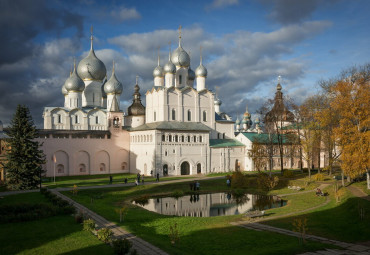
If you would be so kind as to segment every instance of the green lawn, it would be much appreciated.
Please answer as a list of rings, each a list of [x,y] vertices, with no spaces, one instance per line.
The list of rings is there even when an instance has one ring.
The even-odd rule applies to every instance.
[[[328,188],[330,202],[324,206],[309,212],[301,213],[297,215],[273,220],[269,220],[263,223],[270,225],[287,229],[292,229],[292,223],[295,218],[306,218],[307,220],[308,233],[347,242],[353,242],[370,241],[370,213],[366,213],[370,211],[370,203],[363,199],[352,196],[348,191],[344,190],[345,193],[342,198],[341,202],[337,203],[331,188]],[[297,197],[296,203],[301,205],[305,203],[308,203],[315,207],[314,197],[324,201],[325,197],[317,197],[312,194],[307,195],[302,195],[301,198]],[[290,211],[289,206],[285,208],[279,208],[271,210],[273,212],[286,210],[288,212],[293,211],[294,205]],[[359,207],[365,209],[365,218],[361,220]],[[294,197],[289,195],[289,199]]]
[[[242,219],[241,215],[233,216],[224,216],[204,218],[181,217],[167,216],[157,214],[132,205],[130,202],[133,198],[148,194],[153,195],[161,195],[170,194],[176,191],[181,190],[185,192],[189,192],[189,183],[179,183],[175,184],[151,185],[144,186],[115,188],[100,190],[84,190],[79,192],[78,195],[72,198],[88,207],[109,220],[113,221],[142,238],[172,254],[188,254],[196,251],[196,254],[246,254],[246,252],[253,254],[294,254],[332,247],[321,243],[309,242],[303,246],[298,243],[298,239],[293,237],[267,232],[258,232],[230,225],[229,223]],[[209,191],[228,191],[223,179],[216,179],[214,180],[205,180],[200,182],[202,192]],[[320,204],[323,202],[320,197],[313,196],[313,199],[304,203],[299,203],[297,198],[292,198],[289,205],[291,210],[298,210],[302,208],[310,207],[314,203]],[[168,238],[170,226],[176,223],[179,229],[180,241],[177,245],[171,245],[169,237]],[[119,216],[115,210],[124,205],[129,208],[127,214],[123,223],[119,223]],[[65,192],[64,194],[71,196],[70,192]],[[91,203],[91,197],[97,198]],[[273,212],[276,215],[283,212]]]
[[[73,216],[55,216],[44,219],[35,221],[0,224],[0,254],[62,254],[113,254],[112,248],[104,244],[91,234],[82,230],[82,225],[75,223]],[[8,196],[0,199],[0,204],[12,204],[21,202],[34,203],[50,203],[39,193],[27,193]]]

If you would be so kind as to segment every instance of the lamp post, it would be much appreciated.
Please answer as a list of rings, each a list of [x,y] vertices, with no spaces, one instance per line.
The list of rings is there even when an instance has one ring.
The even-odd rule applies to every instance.
[[[54,168],[53,166],[54,170],[54,185],[56,181],[56,179],[55,181],[56,177],[55,167],[56,165],[56,157],[54,153],[53,155],[53,164]]]

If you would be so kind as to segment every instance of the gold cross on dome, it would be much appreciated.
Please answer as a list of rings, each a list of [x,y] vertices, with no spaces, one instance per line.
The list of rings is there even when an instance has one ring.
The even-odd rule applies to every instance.
[[[136,84],[138,84],[138,81],[139,77],[140,76],[136,75]]]

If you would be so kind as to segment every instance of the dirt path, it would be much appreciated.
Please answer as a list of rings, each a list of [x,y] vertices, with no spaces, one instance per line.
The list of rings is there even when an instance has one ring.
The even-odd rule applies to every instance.
[[[355,196],[366,200],[369,201],[370,201],[370,196],[365,193],[360,189],[356,187],[352,186],[347,186],[346,188]]]

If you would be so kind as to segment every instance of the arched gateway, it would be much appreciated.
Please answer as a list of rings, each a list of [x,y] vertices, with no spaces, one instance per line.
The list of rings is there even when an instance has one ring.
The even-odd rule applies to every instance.
[[[189,163],[185,161],[185,163],[184,161],[181,165],[181,175],[190,175],[190,167]]]

